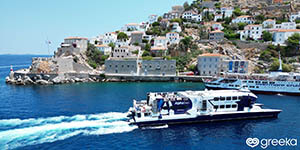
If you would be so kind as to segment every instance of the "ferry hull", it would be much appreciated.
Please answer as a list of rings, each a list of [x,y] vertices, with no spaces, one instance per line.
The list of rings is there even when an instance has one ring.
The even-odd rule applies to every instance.
[[[253,90],[249,89],[250,91],[256,94],[267,94],[271,95],[278,94],[288,95],[295,96],[300,96],[300,91],[299,93],[291,92],[284,92],[268,91],[263,91]],[[208,89],[217,90],[224,90],[235,89],[233,88],[224,88],[214,87],[204,86]]]
[[[279,110],[275,110],[277,111],[261,112],[251,112],[224,114],[204,115],[198,116],[195,118],[183,119],[163,120],[163,118],[159,120],[155,121],[141,122],[136,122],[130,124],[135,125],[136,125],[140,127],[151,126],[171,125],[182,124],[202,123],[207,122],[215,122],[220,121],[237,120],[250,119],[267,118],[277,118],[279,113],[282,112]]]

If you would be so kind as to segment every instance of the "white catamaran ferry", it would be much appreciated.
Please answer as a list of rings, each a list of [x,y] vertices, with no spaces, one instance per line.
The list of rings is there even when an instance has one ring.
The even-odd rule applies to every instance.
[[[207,122],[229,120],[245,119],[264,118],[276,118],[281,111],[276,109],[263,109],[261,104],[255,103],[257,98],[258,97],[245,88],[240,90],[222,90],[212,91],[214,90],[174,92],[166,93],[148,93],[146,100],[139,101],[133,100],[133,107],[129,108],[128,115],[130,124],[140,126],[138,127],[151,126],[160,126],[186,123]]]
[[[247,88],[253,92],[256,93],[277,94],[277,93],[282,94],[296,95],[300,95],[300,74],[291,72],[292,73],[282,72],[282,62],[280,56],[279,58],[280,66],[278,70],[279,71],[271,72],[268,74],[253,74],[249,75],[245,74],[228,73],[223,76],[225,77],[220,77],[214,80],[209,80],[205,81],[205,87],[209,89],[232,89]]]

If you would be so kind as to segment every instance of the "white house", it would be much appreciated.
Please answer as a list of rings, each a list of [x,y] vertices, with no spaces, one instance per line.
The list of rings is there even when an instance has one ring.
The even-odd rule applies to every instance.
[[[97,49],[98,47],[98,50],[104,54],[105,55],[110,55],[112,50],[112,48],[110,46],[102,44],[103,45],[95,45]]]
[[[132,52],[141,50],[141,47],[139,46],[118,46],[116,47],[115,47],[111,54],[111,57],[114,58],[125,58],[136,57],[137,55]]]
[[[244,30],[240,31],[239,30],[240,36],[240,40],[244,40],[243,41],[247,39],[248,38],[250,38],[256,40],[260,39],[262,36],[262,25],[248,25],[244,27]]]
[[[293,22],[297,19],[300,19],[300,10],[299,12],[293,13],[290,14],[290,16],[289,20],[292,22]]]
[[[212,26],[212,28],[215,30],[223,30],[224,28],[221,23],[215,22],[217,23],[213,23]]]
[[[274,28],[276,23],[276,22],[275,18],[274,20],[272,19],[269,19],[265,20],[262,24],[264,29],[265,28]]]
[[[166,37],[163,36],[159,36],[155,38],[154,41],[154,47],[167,47],[167,43],[168,41]]]
[[[223,15],[221,14],[216,14],[214,17],[214,21],[218,21],[218,19],[223,19]]]
[[[221,14],[224,14],[224,17],[231,17],[233,13],[234,9],[231,7],[222,7],[221,10]]]
[[[140,25],[137,23],[129,23],[127,24],[120,30],[125,31],[135,31],[140,30]]]
[[[171,24],[172,28],[173,33],[174,32],[178,32],[178,33],[182,31],[182,30],[178,22],[174,22]]]
[[[211,8],[205,8],[205,10],[204,8],[202,12],[204,16],[207,11],[209,14],[215,14],[216,10],[215,12],[215,9]]]
[[[151,15],[147,18],[149,19],[149,23],[151,24],[157,21],[158,20],[158,16],[156,15]]]
[[[169,44],[178,44],[180,40],[179,34],[175,32],[170,32],[166,34],[166,37]]]
[[[242,23],[253,24],[254,22],[254,20],[252,16],[244,15],[245,16],[240,16],[232,20],[232,23]]]
[[[280,24],[275,24],[274,29],[296,29],[296,23],[294,22],[283,22]]]
[[[182,16],[182,18],[188,20],[189,21],[193,21],[191,20],[198,22],[202,21],[202,15],[197,13],[198,12],[196,12],[192,10],[187,10],[189,11],[185,11]]]
[[[117,40],[117,34],[114,32],[107,32],[109,33],[105,33],[103,37],[102,43],[107,45],[111,43],[115,43]]]
[[[299,33],[300,35],[300,29],[279,29],[275,31],[274,30],[273,37],[273,42],[271,42],[275,45],[279,44],[281,45],[285,45],[285,41],[291,36],[296,33]]]

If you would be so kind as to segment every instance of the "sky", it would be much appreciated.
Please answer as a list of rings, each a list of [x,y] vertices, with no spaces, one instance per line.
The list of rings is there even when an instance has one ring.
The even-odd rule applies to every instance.
[[[104,33],[118,30],[127,23],[137,23],[147,21],[149,15],[154,14],[160,15],[170,10],[172,5],[183,5],[184,2],[192,3],[192,0],[0,0],[0,54],[52,54],[57,49],[64,38],[71,36],[79,36],[91,38]],[[48,47],[46,43],[47,39],[51,42],[48,53]]]

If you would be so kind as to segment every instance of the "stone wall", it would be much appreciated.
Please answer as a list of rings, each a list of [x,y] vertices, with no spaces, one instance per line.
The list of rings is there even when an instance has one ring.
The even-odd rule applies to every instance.
[[[232,42],[236,43],[236,46],[241,49],[251,48],[255,48],[263,50],[265,50],[268,46],[270,44],[266,43],[262,43],[256,42],[244,41],[236,40]]]
[[[176,74],[176,61],[174,60],[143,60],[142,63],[140,71],[140,75],[162,75],[162,76],[166,75],[171,76],[175,76]]]
[[[136,74],[137,72],[137,65],[136,60],[106,60],[105,63],[105,73],[108,74]]]

